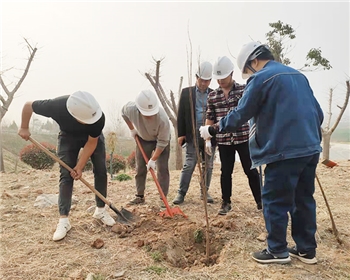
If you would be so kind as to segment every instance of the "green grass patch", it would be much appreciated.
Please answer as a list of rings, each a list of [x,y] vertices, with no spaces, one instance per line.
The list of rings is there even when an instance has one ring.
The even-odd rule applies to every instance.
[[[152,259],[156,262],[161,262],[163,259],[161,252],[157,251],[152,252],[150,254]]]
[[[132,178],[132,177],[124,173],[122,174],[120,174],[114,177],[113,176],[113,180],[124,181],[131,180]]]

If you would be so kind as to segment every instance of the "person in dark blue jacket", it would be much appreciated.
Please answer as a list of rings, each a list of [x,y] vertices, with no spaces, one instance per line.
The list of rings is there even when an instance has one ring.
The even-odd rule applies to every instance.
[[[321,125],[323,121],[323,113],[316,99],[305,75],[294,69],[275,61],[269,47],[258,42],[251,42],[243,46],[237,58],[237,63],[242,73],[242,78],[248,78],[245,91],[236,108],[214,125],[200,127],[201,136],[205,139],[214,135],[219,131],[235,131],[245,122],[250,120],[250,136],[249,143],[252,162],[252,168],[264,165],[265,181],[262,191],[263,212],[267,231],[267,249],[252,254],[253,259],[260,263],[287,263],[291,261],[290,256],[295,257],[307,264],[317,263],[315,234],[316,230],[316,203],[313,196],[315,189],[315,175],[321,149]],[[288,211],[291,217],[291,234],[296,246],[288,248],[286,240],[288,221]]]

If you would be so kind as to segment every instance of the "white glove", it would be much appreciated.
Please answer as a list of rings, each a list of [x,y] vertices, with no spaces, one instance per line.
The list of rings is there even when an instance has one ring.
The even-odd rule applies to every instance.
[[[132,129],[131,131],[130,129],[130,134],[132,138],[135,138],[136,135],[138,135],[138,133],[136,129]]]
[[[212,145],[210,140],[206,140],[205,151],[209,156],[212,156]]]
[[[155,161],[151,159],[150,159],[147,164],[147,170],[148,172],[151,167],[153,170],[156,170],[156,161]]]
[[[210,135],[209,130],[210,125],[206,125],[204,126],[200,126],[199,130],[200,132],[200,136],[205,140],[209,138],[212,138],[212,135]]]

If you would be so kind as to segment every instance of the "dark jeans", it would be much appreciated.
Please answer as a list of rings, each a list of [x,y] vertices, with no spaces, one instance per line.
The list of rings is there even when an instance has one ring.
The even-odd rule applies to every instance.
[[[253,195],[256,203],[261,203],[261,192],[259,176],[257,169],[251,169],[251,161],[248,141],[240,144],[234,145],[218,145],[219,152],[221,164],[221,175],[220,179],[222,195],[222,199],[223,201],[231,203],[232,187],[232,174],[234,167],[235,159],[235,155],[236,151],[238,152],[240,159],[244,172],[248,178],[249,185]]]
[[[83,136],[71,135],[66,133],[60,132],[58,136],[58,142],[57,149],[58,157],[69,166],[73,168],[76,166],[80,149],[87,143],[88,136]],[[93,165],[94,181],[95,189],[105,197],[107,196],[107,178],[106,159],[104,138],[103,134],[101,134],[98,141],[97,147],[91,156],[91,160]],[[58,204],[60,215],[68,215],[71,207],[73,184],[74,179],[71,176],[69,171],[60,165],[59,195]],[[97,207],[104,207],[105,203],[99,198],[95,196],[96,203]]]
[[[170,144],[168,144],[158,158],[156,162],[156,167],[157,179],[165,196],[168,194],[170,178],[168,164],[170,152]],[[138,146],[136,146],[136,153],[135,157],[136,163],[136,173],[135,178],[137,195],[144,195],[146,185],[147,169],[146,163]],[[140,143],[148,159],[151,157],[153,150],[155,150],[157,142],[155,141],[146,141],[139,137]]]
[[[267,165],[265,169],[265,183],[262,192],[263,208],[266,227],[268,233],[267,242],[269,251],[278,257],[284,257],[288,255],[287,243],[286,238],[288,222],[288,212],[290,212],[291,218],[291,231],[292,237],[296,244],[298,251],[305,253],[314,253],[316,248],[315,231],[316,233],[316,203],[313,196],[315,189],[315,180],[316,168],[319,158],[319,153],[315,155],[285,160],[272,163]]]

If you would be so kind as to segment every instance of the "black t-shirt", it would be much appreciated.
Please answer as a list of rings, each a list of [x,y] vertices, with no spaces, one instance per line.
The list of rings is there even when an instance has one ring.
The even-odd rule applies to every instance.
[[[67,100],[70,95],[65,95],[57,98],[44,100],[35,100],[32,104],[33,111],[37,114],[47,117],[49,117],[56,121],[59,126],[61,131],[71,134],[76,135],[88,135],[94,138],[98,137],[101,134],[105,124],[105,116],[103,113],[100,119],[96,123],[92,124],[83,124],[78,122],[68,111],[66,105]]]

